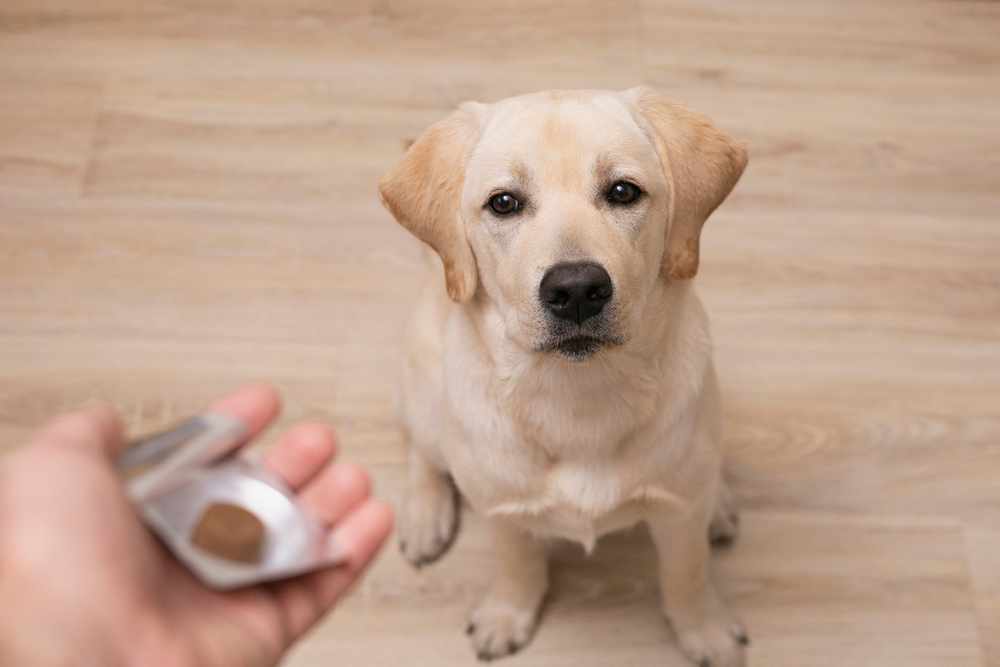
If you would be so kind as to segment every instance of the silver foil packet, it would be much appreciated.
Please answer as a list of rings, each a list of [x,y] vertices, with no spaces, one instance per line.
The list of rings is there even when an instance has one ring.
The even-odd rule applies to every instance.
[[[118,464],[129,494],[147,524],[171,550],[203,583],[220,591],[293,576],[344,562],[337,554],[325,523],[304,506],[283,480],[256,459],[234,455],[246,439],[247,427],[243,422],[229,415],[208,412],[159,434],[131,442]]]

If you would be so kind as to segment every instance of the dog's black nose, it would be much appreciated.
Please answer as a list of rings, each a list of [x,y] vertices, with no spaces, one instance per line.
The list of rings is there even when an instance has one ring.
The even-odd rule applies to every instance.
[[[554,266],[547,271],[540,283],[539,294],[540,298],[556,317],[581,324],[586,320],[598,314],[612,295],[613,288],[610,276],[604,268],[594,263],[568,263]]]

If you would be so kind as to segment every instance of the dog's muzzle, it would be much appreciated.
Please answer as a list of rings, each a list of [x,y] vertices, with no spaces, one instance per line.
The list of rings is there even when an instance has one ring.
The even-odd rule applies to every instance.
[[[621,343],[608,329],[608,323],[604,317],[598,317],[610,301],[614,290],[610,275],[601,265],[592,262],[561,263],[549,269],[542,278],[539,288],[539,298],[544,309],[551,314],[549,338],[538,350],[556,352],[559,356],[572,361],[584,361],[600,352],[606,345],[616,345]]]

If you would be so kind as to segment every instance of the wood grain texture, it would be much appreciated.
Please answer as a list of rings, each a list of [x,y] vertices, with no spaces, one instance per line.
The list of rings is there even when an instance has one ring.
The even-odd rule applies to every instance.
[[[741,541],[714,556],[715,578],[752,633],[750,665],[1000,665],[1000,4],[974,0],[836,0],[824,3],[669,0],[464,3],[440,0],[261,1],[8,0],[0,5],[0,452],[14,447],[52,414],[101,398],[115,403],[133,432],[164,425],[244,382],[266,379],[283,391],[287,410],[260,446],[296,420],[319,419],[337,428],[345,456],[372,468],[378,493],[398,501],[406,468],[403,440],[392,415],[401,328],[424,271],[419,247],[379,205],[375,182],[422,130],[465,99],[487,100],[552,87],[624,88],[645,83],[686,102],[749,143],[751,162],[737,189],[705,227],[699,289],[711,316],[726,410],[727,474],[745,510]],[[466,614],[489,584],[493,562],[483,524],[466,513],[459,541],[442,562],[415,573],[390,545],[362,585],[286,660],[288,665],[474,665],[463,630]],[[644,530],[606,538],[591,559],[565,545],[552,563],[553,588],[537,638],[510,665],[684,665],[657,607],[652,547]]]

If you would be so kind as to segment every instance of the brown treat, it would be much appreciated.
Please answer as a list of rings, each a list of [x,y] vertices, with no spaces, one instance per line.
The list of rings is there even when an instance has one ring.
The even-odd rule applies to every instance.
[[[261,562],[265,531],[264,526],[258,517],[241,507],[227,503],[215,503],[208,507],[202,516],[190,540],[191,544],[216,556],[230,560],[253,564]]]

